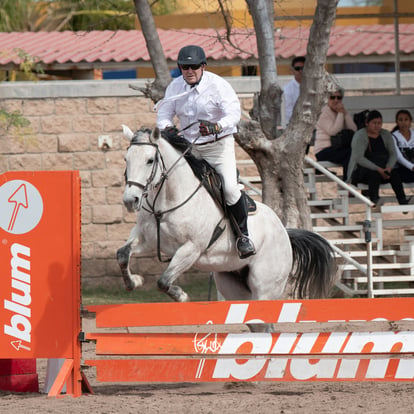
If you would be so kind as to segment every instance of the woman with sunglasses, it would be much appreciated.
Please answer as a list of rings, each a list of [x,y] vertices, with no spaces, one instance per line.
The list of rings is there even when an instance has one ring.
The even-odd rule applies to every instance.
[[[352,118],[342,103],[344,92],[342,88],[338,88],[335,93],[330,94],[327,105],[323,107],[319,118],[317,122],[314,148],[315,156],[318,161],[329,161],[343,166],[343,180],[347,181],[347,170],[349,161],[351,154],[351,146],[332,146],[332,141],[331,137],[336,136],[340,133],[344,136],[346,134],[351,137],[357,128]]]
[[[382,128],[383,121],[381,113],[377,110],[373,110],[368,113],[366,118],[365,127],[357,131],[354,136],[352,142],[352,151],[348,169],[351,183],[355,185],[362,183],[368,184],[368,196],[375,205],[380,205],[379,192],[380,184],[390,182],[400,205],[409,204],[409,199],[406,198],[401,178],[397,169],[394,168],[397,160],[397,154],[394,139],[390,132]]]
[[[246,258],[256,253],[255,247],[249,236],[247,225],[248,210],[245,198],[238,185],[234,140],[233,134],[237,131],[237,125],[240,120],[241,114],[240,102],[235,92],[229,83],[219,76],[205,70],[207,62],[204,50],[200,46],[190,45],[182,48],[179,52],[177,62],[182,75],[172,81],[166,90],[164,99],[158,104],[157,125],[163,132],[165,136],[177,134],[178,130],[173,123],[178,117],[181,133],[192,145],[191,154],[208,162],[222,178],[224,195],[229,213],[233,216],[238,227],[233,229],[236,236],[236,245],[240,258]]]

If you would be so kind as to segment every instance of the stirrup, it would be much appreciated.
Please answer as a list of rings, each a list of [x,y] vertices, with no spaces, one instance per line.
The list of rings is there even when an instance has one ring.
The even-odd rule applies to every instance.
[[[237,237],[236,244],[239,256],[242,259],[247,258],[251,256],[256,254],[256,250],[254,245],[250,238],[246,236]]]

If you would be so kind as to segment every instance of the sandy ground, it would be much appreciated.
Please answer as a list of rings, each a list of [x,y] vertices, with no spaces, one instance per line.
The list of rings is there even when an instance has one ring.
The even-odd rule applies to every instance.
[[[83,396],[79,398],[66,397],[59,399],[49,399],[43,394],[15,394],[0,391],[0,413],[70,413],[74,412],[97,413],[225,413],[307,413],[412,413],[414,404],[414,385],[405,383],[303,383],[244,384],[238,387],[221,384],[136,384],[132,385],[106,384],[97,384],[90,378],[95,394]]]
[[[218,383],[196,384],[185,383],[151,384],[129,384],[97,383],[93,367],[84,372],[94,391],[94,395],[85,395],[79,398],[74,398],[67,396],[57,399],[49,399],[45,394],[0,392],[0,413],[61,413],[84,412],[89,414],[100,413],[104,414],[119,413],[181,413],[257,413],[261,414],[290,413],[388,413],[397,414],[414,412],[414,383],[381,383],[377,382],[351,383],[328,382],[308,383],[252,383],[234,384]],[[39,385],[42,390],[46,375],[46,360],[38,360]],[[94,353],[94,344],[83,344],[83,358],[92,357]]]

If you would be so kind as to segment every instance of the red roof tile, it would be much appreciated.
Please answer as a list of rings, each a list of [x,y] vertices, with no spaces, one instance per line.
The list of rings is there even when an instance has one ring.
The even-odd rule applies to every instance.
[[[150,58],[146,48],[145,40],[141,31],[108,31],[74,32],[26,32],[0,33],[0,65],[17,64],[21,62],[18,50],[35,57],[46,64],[87,62],[91,63],[120,62],[148,62]],[[167,60],[175,61],[179,49],[184,45],[197,44],[203,47],[209,60],[224,60],[258,58],[254,31],[239,29],[231,36],[233,46],[226,40],[218,41],[216,30],[208,29],[184,30],[158,30],[159,35]],[[394,55],[394,25],[366,25],[364,26],[337,26],[332,29],[328,57],[342,57],[362,55]],[[290,59],[292,56],[305,54],[309,32],[309,28],[285,28],[275,31],[275,53],[278,58]],[[400,54],[407,55],[414,53],[414,24],[400,24],[399,29]],[[218,32],[224,37],[224,30]]]

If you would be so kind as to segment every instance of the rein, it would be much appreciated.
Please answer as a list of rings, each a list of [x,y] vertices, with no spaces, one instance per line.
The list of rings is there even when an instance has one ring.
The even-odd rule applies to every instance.
[[[150,176],[149,176],[145,185],[135,181],[126,179],[126,184],[140,188],[143,192],[139,202],[138,211],[142,208],[147,212],[153,215],[156,221],[157,227],[157,256],[159,261],[165,263],[171,261],[171,257],[165,260],[161,259],[160,225],[163,215],[169,213],[178,209],[187,203],[199,190],[204,185],[202,180],[197,187],[184,201],[177,205],[164,211],[156,211],[155,206],[157,200],[163,186],[169,175],[178,163],[191,148],[195,141],[184,151],[168,170],[166,169],[164,160],[157,144],[149,142],[138,142],[132,138],[130,145],[148,145],[154,147],[156,150],[156,154]],[[162,165],[161,178],[154,186],[154,188],[158,188],[155,196],[152,205],[148,202],[148,189],[155,177],[155,175],[160,161]],[[145,198],[148,207],[142,205],[143,199]],[[189,125],[179,132],[192,126],[194,123]]]

